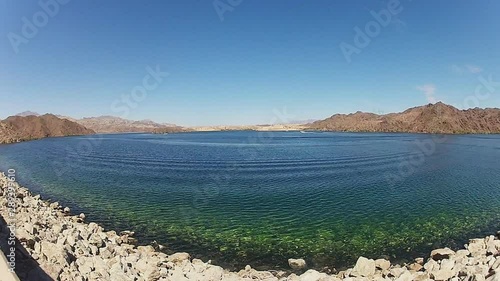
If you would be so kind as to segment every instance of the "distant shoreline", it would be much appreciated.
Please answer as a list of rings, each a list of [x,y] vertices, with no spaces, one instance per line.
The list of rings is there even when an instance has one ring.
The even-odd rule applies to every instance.
[[[421,132],[394,132],[362,131],[343,131],[321,130],[312,130],[308,129],[302,130],[275,130],[277,131],[269,130],[239,129],[232,129],[230,130],[210,130],[190,131],[186,131],[166,133],[138,132],[119,132],[103,133],[99,133],[84,135],[75,135],[57,136],[53,136],[24,140],[13,142],[0,142],[0,145],[16,144],[21,143],[41,140],[46,139],[58,138],[77,137],[85,137],[92,138],[92,136],[118,135],[123,134],[145,134],[152,135],[171,134],[194,133],[203,133],[226,132],[243,132],[245,131],[273,133],[300,132],[304,131],[306,133],[347,133],[357,134],[355,133],[364,134],[405,134],[428,135],[430,136],[435,135],[464,136],[477,135],[500,135],[500,132],[488,133],[477,133],[473,132],[469,133],[443,133]]]
[[[12,116],[0,121],[0,143],[41,138],[51,136],[77,135],[86,134],[94,132],[99,134],[106,133],[155,133],[159,134],[183,132],[216,131],[234,131],[249,130],[262,132],[283,131],[313,131],[375,133],[408,133],[431,134],[500,134],[500,108],[475,108],[462,110],[440,102],[409,108],[399,113],[378,114],[359,111],[351,114],[335,114],[325,119],[303,123],[278,123],[249,125],[229,125],[197,126],[185,127],[167,123],[157,123],[151,120],[134,121],[113,116],[103,116],[78,119],[64,116],[49,114],[41,115],[30,112],[16,116]],[[272,119],[276,122],[281,122],[281,119]],[[39,129],[47,127],[43,132]],[[1,138],[2,135],[9,136]]]

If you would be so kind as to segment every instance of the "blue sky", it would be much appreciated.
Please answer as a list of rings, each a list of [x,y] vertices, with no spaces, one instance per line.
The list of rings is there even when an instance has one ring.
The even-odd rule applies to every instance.
[[[481,79],[500,81],[500,23],[498,19],[500,1],[436,1],[412,0],[370,1],[240,0],[100,1],[54,0],[28,1],[0,0],[0,35],[0,119],[28,109],[42,113],[49,112],[76,117],[107,115],[116,115],[132,119],[148,119],[185,125],[254,124],[325,118],[335,113],[347,113],[359,110],[380,113],[393,112],[439,100],[463,108],[475,105],[482,107],[500,107],[500,84],[490,83],[489,94],[475,95],[475,89],[482,86]],[[365,33],[367,26],[373,28],[367,45],[355,45],[356,26]],[[343,42],[356,49],[348,61],[340,47]],[[162,73],[159,81],[147,76],[157,68]],[[379,24],[372,14],[386,15]],[[149,83],[144,95],[143,79]],[[36,32],[27,28],[31,23],[36,27]]]

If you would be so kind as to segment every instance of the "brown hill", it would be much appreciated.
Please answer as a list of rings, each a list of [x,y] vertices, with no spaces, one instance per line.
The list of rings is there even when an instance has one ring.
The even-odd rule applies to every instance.
[[[164,132],[169,132],[182,131],[182,128],[177,126],[173,124],[162,124],[154,122],[150,120],[146,120],[136,121],[124,119],[119,117],[109,116],[101,116],[99,117],[91,117],[80,119],[71,119],[67,117],[62,117],[75,122],[88,128],[93,130],[98,133],[115,133],[138,132],[146,132],[150,133],[159,131]]]
[[[96,134],[93,130],[88,129],[83,126],[71,121],[65,119],[61,119],[51,114],[46,114],[41,116],[30,115],[28,116],[12,116],[0,121],[0,143],[8,143],[25,141],[49,137],[55,137],[81,135]]]
[[[473,133],[500,133],[500,109],[494,108],[483,109],[477,108],[464,110],[460,110],[452,106],[439,102],[438,103],[421,106],[408,109],[404,112],[381,115],[370,113],[357,112],[352,114],[336,114],[326,119],[311,123],[308,127],[313,130],[353,132],[401,132],[424,133],[448,133],[452,134]]]

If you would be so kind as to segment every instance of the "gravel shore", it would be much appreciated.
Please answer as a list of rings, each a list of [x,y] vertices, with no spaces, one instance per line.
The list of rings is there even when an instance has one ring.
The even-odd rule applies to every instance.
[[[8,259],[13,260],[9,255],[15,242],[15,270],[21,280],[61,280],[66,281],[79,280],[114,280],[118,281],[163,280],[179,281],[196,280],[200,281],[235,280],[288,280],[292,281],[363,280],[441,280],[500,281],[500,245],[499,234],[477,239],[471,239],[464,249],[456,251],[446,248],[433,250],[428,257],[415,259],[412,263],[403,265],[393,264],[389,261],[381,259],[376,260],[360,257],[354,267],[334,274],[321,273],[308,267],[303,259],[289,259],[289,264],[293,273],[282,271],[258,271],[248,266],[238,272],[231,272],[220,267],[198,259],[192,259],[188,253],[164,254],[162,245],[136,246],[133,233],[125,231],[120,233],[113,231],[106,231],[96,223],[86,222],[84,214],[72,215],[69,208],[61,206],[56,202],[52,203],[42,200],[39,195],[33,195],[27,189],[12,181],[4,174],[0,172],[0,203],[2,207],[0,213],[0,245]],[[9,237],[15,232],[15,239]]]

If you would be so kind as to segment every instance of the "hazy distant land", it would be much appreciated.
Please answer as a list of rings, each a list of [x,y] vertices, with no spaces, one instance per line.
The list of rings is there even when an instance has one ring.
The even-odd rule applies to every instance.
[[[476,133],[481,134],[500,133],[500,109],[496,108],[459,110],[455,107],[440,102],[411,108],[399,113],[393,113],[382,115],[372,113],[358,112],[350,114],[337,114],[325,119],[306,124],[280,124],[213,126],[206,126],[184,127],[168,123],[159,123],[149,120],[134,121],[112,116],[91,117],[79,119],[63,116],[58,116],[50,114],[40,115],[34,112],[27,111],[0,121],[0,143],[9,143],[49,137],[80,135],[85,135],[97,133],[117,133],[132,132],[155,133],[161,134],[166,133],[204,131],[230,131],[243,130],[266,131],[298,131],[307,130],[353,132],[396,132],[419,133],[467,134]]]

